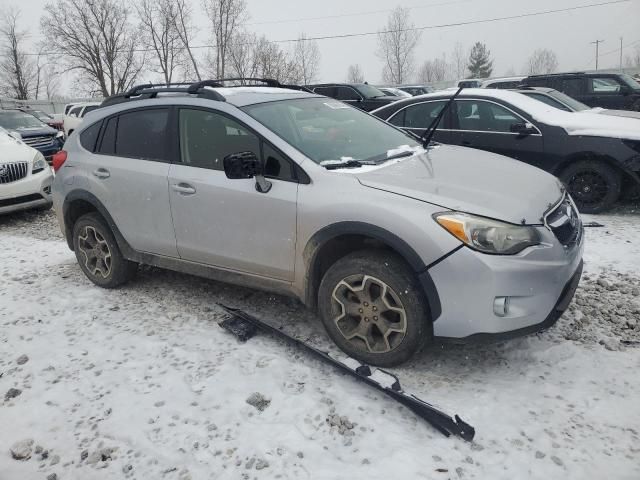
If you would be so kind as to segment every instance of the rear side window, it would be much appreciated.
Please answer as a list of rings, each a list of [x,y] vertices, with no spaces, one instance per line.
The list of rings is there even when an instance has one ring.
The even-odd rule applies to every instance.
[[[318,87],[314,89],[314,93],[325,96],[332,97],[335,95],[334,92],[334,88],[332,87]]]
[[[168,161],[167,146],[169,113],[167,109],[151,109],[129,112],[118,116],[115,144],[115,155],[125,157],[151,160]]]
[[[358,100],[362,97],[353,89],[349,87],[336,87],[336,94],[335,98],[339,100]]]
[[[550,106],[566,111],[571,111],[571,110],[558,101],[546,95],[537,93],[523,93],[526,95]]]
[[[94,151],[102,123],[103,122],[96,122],[81,132],[80,137],[80,142],[83,147],[90,152]]]
[[[391,123],[395,125],[407,128],[427,128],[438,115],[446,103],[444,100],[439,102],[429,102],[417,104],[408,107],[390,120]],[[404,117],[400,117],[403,113]],[[440,127],[444,124],[440,123]]]
[[[583,78],[566,78],[562,80],[562,84],[561,88],[555,88],[560,90],[566,94],[572,97],[579,96],[582,94],[582,90]]]
[[[110,155],[115,154],[115,146],[116,132],[118,117],[112,117],[107,121],[102,138],[99,150],[98,151],[103,154]]]
[[[597,94],[606,93],[612,93],[616,94],[619,93],[621,86],[619,82],[615,78],[607,77],[602,77],[600,78],[594,77],[588,79],[589,91]]]

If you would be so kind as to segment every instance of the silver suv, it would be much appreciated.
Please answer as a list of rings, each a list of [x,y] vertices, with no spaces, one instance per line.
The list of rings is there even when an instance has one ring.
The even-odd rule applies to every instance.
[[[222,87],[219,81],[204,81],[187,87],[145,86],[105,101],[103,107],[88,114],[55,161],[54,205],[62,230],[85,275],[97,285],[111,289],[131,279],[141,263],[295,296],[310,308],[317,309],[330,337],[347,354],[369,364],[388,366],[404,362],[426,344],[439,339],[458,342],[487,341],[531,333],[552,325],[569,305],[582,271],[583,228],[575,207],[558,180],[539,169],[491,153],[437,144],[422,145],[416,138],[368,114],[332,99],[268,81],[266,86]]]

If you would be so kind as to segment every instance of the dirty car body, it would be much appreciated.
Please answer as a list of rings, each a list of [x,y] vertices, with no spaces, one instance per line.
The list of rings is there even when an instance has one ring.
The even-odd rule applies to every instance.
[[[409,284],[419,286],[412,300],[397,288],[384,298],[394,283],[380,281],[375,289],[392,311],[401,312],[387,322],[409,323],[410,300],[424,304],[421,313],[426,343],[439,338],[455,341],[483,341],[532,332],[551,325],[571,300],[581,273],[583,245],[582,224],[573,203],[557,179],[539,169],[488,152],[434,144],[424,147],[408,134],[344,103],[307,92],[265,87],[199,88],[199,94],[141,97],[109,105],[90,113],[65,146],[69,158],[59,168],[54,185],[54,208],[71,249],[81,244],[74,237],[78,220],[89,213],[104,219],[126,261],[148,264],[295,296],[311,308],[323,309],[322,291],[331,272],[356,258],[363,289],[398,264]],[[161,129],[162,149],[145,155],[139,144],[112,146],[112,129],[148,122],[147,142]],[[361,348],[346,352],[374,364],[397,364],[400,357],[384,361],[365,339]],[[227,166],[236,160],[256,154],[248,176],[233,176]],[[374,273],[357,253],[381,260]],[[216,146],[201,151],[208,137],[222,135]],[[331,286],[334,298],[352,275]],[[343,315],[326,320],[338,324],[348,308],[339,302]],[[511,248],[494,246],[501,242],[515,245]],[[387,355],[393,348],[385,336]],[[359,299],[361,311],[370,307]],[[351,285],[350,296],[359,289]],[[405,328],[403,339],[412,333]],[[365,321],[355,313],[355,321]]]

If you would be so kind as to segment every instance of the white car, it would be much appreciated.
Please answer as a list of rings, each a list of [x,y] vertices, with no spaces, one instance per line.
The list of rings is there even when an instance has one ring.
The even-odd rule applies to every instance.
[[[69,110],[68,114],[64,116],[63,125],[66,138],[81,124],[83,118],[88,112],[96,109],[100,106],[101,102],[90,102],[88,103],[83,103],[75,105]]]
[[[39,151],[27,145],[20,140],[18,134],[10,134],[0,127],[0,214],[29,209],[48,209],[52,206],[51,187],[54,176],[53,171]]]

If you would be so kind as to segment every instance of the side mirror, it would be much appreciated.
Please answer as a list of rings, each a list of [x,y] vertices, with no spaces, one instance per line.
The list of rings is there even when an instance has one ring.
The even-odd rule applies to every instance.
[[[533,134],[538,132],[534,125],[528,122],[524,122],[522,123],[517,123],[510,125],[510,132],[515,133],[522,135],[528,135]]]
[[[257,156],[252,151],[245,151],[227,155],[223,160],[223,165],[226,176],[230,179],[245,179],[256,178],[256,190],[262,193],[267,193],[271,188],[272,184],[264,178],[264,171],[263,166]]]

